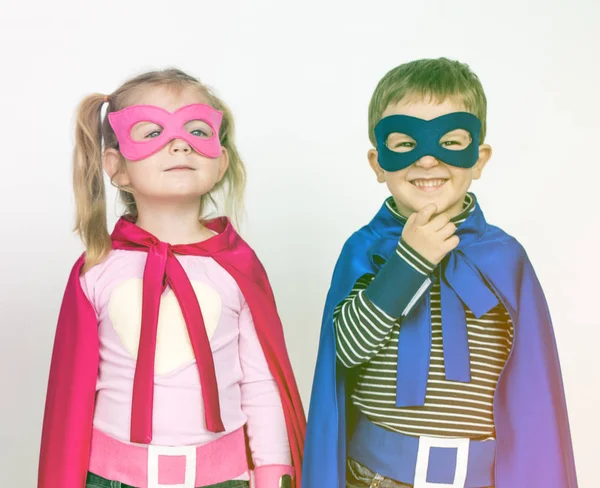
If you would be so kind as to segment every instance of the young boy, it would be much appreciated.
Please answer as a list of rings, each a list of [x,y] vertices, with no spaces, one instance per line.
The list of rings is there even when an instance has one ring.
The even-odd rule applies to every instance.
[[[367,155],[378,182],[386,184],[391,194],[371,222],[350,236],[336,265],[325,309],[309,415],[303,474],[304,488],[423,487],[571,488],[577,486],[568,420],[554,335],[544,295],[526,253],[516,240],[486,221],[474,195],[468,192],[471,181],[479,178],[492,153],[485,141],[486,99],[478,78],[466,65],[445,59],[411,61],[392,70],[379,82],[369,106],[369,137],[374,146]]]

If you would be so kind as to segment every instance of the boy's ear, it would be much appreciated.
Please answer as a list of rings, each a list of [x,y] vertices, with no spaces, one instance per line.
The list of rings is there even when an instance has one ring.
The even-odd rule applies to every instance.
[[[118,187],[126,186],[130,184],[130,179],[126,172],[122,170],[121,154],[115,149],[109,148],[105,150],[103,157],[103,168],[109,177],[111,182]]]
[[[376,176],[379,183],[385,183],[385,173],[379,164],[378,159],[378,153],[376,149],[370,149],[368,152],[368,157],[369,163]]]
[[[479,145],[479,158],[473,168],[473,179],[475,180],[480,178],[484,168],[490,159],[492,155],[492,149],[490,145],[486,144]]]

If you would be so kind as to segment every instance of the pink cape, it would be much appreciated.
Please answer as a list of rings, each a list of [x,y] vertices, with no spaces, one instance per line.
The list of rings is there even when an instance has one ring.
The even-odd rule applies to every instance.
[[[94,309],[81,288],[80,278],[85,256],[81,256],[73,267],[66,288],[59,316],[50,370],[41,442],[38,483],[38,488],[84,488],[88,469],[99,358],[98,324]],[[206,248],[214,250],[209,255],[235,279],[248,304],[258,336],[271,372],[278,386],[287,428],[292,460],[296,475],[296,487],[301,488],[302,457],[306,424],[305,415],[286,348],[282,326],[277,311],[273,294],[265,270],[253,251],[234,230],[227,218],[223,217],[209,221],[206,226],[220,234],[206,241]],[[122,218],[116,225],[122,231],[143,233],[145,232]]]

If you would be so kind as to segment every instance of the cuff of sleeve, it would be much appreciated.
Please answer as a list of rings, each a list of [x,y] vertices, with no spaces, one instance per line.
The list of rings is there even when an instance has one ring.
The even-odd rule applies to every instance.
[[[252,479],[253,482],[251,486],[253,488],[292,488],[295,471],[292,466],[284,465],[262,465],[264,466],[255,467]]]
[[[436,269],[436,265],[432,263],[424,257],[417,251],[412,247],[401,237],[397,247],[397,252],[408,262],[413,264],[420,271],[424,274],[431,274]]]
[[[424,274],[416,269],[403,255],[401,257],[398,250],[393,253],[365,291],[365,296],[374,304],[383,311],[392,317],[397,318],[401,317],[408,304],[412,302],[417,294],[421,292],[423,286],[429,279],[428,275]]]

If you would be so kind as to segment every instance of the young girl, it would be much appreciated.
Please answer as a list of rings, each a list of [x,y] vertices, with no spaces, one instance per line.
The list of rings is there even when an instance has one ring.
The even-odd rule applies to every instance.
[[[91,95],[83,100],[78,113],[74,159],[74,183],[77,211],[76,227],[87,249],[71,271],[59,317],[49,380],[41,446],[38,488],[126,487],[243,487],[252,479],[256,488],[277,488],[299,482],[305,425],[305,417],[287,354],[272,291],[261,263],[225,217],[203,221],[207,203],[219,192],[225,195],[226,206],[232,211],[241,201],[246,174],[234,142],[232,116],[226,106],[203,84],[177,69],[146,73],[127,82],[111,95]],[[118,188],[127,210],[110,236],[107,231],[103,169]],[[105,104],[107,113],[102,122],[101,111]]]

